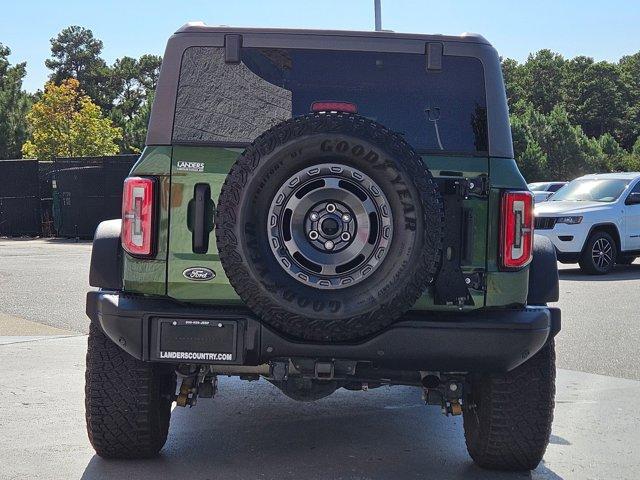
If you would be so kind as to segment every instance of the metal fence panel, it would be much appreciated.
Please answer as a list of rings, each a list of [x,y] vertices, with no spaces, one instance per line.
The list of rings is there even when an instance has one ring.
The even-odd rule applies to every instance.
[[[138,157],[136,154],[108,157],[60,158],[55,159],[53,175],[55,182],[53,192],[53,205],[54,225],[59,236],[92,238],[97,226],[101,221],[121,217],[121,199],[123,187],[123,182]]]
[[[40,235],[41,216],[39,186],[38,182],[39,170],[39,163],[35,160],[0,160],[0,235],[6,236],[25,235]]]

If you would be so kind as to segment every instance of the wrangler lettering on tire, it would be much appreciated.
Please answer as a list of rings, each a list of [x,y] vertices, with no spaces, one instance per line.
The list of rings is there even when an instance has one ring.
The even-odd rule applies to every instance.
[[[383,329],[410,308],[437,272],[441,261],[444,222],[442,200],[430,173],[412,148],[399,136],[381,125],[357,115],[340,113],[319,113],[297,118],[281,123],[256,139],[237,160],[227,178],[220,195],[216,223],[216,235],[222,264],[229,280],[242,300],[267,323],[278,331],[300,339],[316,341],[341,341],[362,338]]]

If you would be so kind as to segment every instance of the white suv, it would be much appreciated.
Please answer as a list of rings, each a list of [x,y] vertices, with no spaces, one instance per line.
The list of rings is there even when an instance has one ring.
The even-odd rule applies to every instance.
[[[573,180],[557,192],[546,202],[535,205],[535,232],[549,238],[555,246],[559,262],[567,263],[579,263],[582,270],[591,274],[604,274],[609,272],[616,263],[630,264],[640,253],[640,172],[597,174],[587,175]]]

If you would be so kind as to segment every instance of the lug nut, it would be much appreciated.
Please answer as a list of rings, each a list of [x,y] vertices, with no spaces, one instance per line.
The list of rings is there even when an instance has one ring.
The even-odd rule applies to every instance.
[[[345,222],[349,222],[351,219],[350,215],[345,213],[345,214],[342,215],[342,221]]]
[[[351,238],[349,233],[347,232],[343,232],[341,235],[341,239],[346,242],[347,241],[351,240],[349,239]]]
[[[334,204],[330,203],[326,205],[326,208],[327,212],[331,213],[335,211],[336,210],[336,206]]]
[[[311,240],[316,240],[318,237],[319,236],[317,231],[312,231],[314,230],[310,231],[308,235]]]
[[[329,241],[326,241],[324,245],[326,250],[332,250],[334,247],[334,243],[332,241],[328,240]]]
[[[310,219],[313,221],[317,221],[319,217],[319,214],[316,212],[312,212],[310,215]]]

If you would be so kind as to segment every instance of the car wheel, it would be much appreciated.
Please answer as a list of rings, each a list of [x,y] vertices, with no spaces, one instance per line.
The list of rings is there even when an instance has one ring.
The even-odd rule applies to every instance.
[[[279,124],[259,137],[237,160],[226,179],[219,200],[216,222],[216,235],[222,264],[229,281],[243,301],[266,323],[283,334],[309,341],[335,342],[363,338],[383,330],[410,308],[435,276],[441,263],[444,228],[443,202],[434,180],[419,156],[401,136],[366,118],[355,115],[325,113],[303,116]]]
[[[162,366],[137,360],[122,349],[106,336],[98,325],[92,322],[90,326],[86,362],[85,404],[86,408],[86,422],[89,439],[97,454],[103,458],[118,459],[135,459],[148,458],[157,455],[166,442],[170,420],[172,396],[175,391],[175,380],[172,374],[162,370]]]
[[[463,422],[468,452],[476,464],[483,468],[496,470],[523,471],[535,469],[542,459],[549,441],[553,418],[555,391],[555,354],[554,341],[550,340],[538,353],[517,368],[505,374],[479,375],[472,378],[470,384],[471,388],[465,399]]]
[[[601,231],[593,233],[589,238],[586,244],[579,263],[582,270],[587,273],[593,275],[600,275],[609,273],[615,265],[617,254],[617,246],[615,240],[608,233]]]

